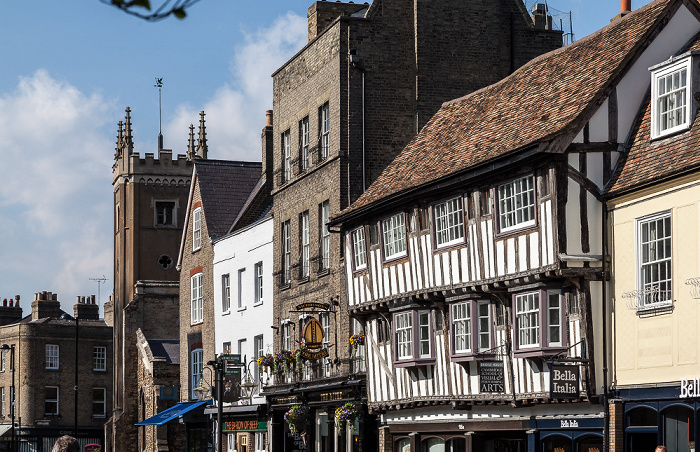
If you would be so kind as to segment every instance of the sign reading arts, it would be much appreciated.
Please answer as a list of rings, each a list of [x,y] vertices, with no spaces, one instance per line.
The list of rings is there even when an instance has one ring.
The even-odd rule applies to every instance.
[[[577,366],[557,364],[552,364],[550,370],[550,397],[554,399],[569,398],[577,398],[579,394],[580,379],[579,374],[579,367]]]
[[[480,393],[504,393],[505,391],[504,366],[502,361],[479,361],[479,371]]]

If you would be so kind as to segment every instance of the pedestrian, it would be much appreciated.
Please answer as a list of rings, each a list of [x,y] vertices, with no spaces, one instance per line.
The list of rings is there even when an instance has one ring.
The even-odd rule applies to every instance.
[[[666,446],[662,445],[658,445],[655,450],[655,452],[667,452],[667,450]]]
[[[79,443],[76,438],[68,435],[64,435],[58,439],[55,443],[53,447],[52,452],[80,452],[80,447]]]

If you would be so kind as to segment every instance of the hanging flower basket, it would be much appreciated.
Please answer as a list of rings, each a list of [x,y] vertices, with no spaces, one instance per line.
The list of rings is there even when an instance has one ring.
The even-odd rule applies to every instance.
[[[277,370],[279,373],[283,369],[285,373],[289,373],[291,371],[291,367],[295,360],[293,351],[288,350],[283,350],[278,352],[276,356],[276,360]]]
[[[347,402],[342,407],[335,409],[335,422],[338,435],[340,435],[344,429],[345,422],[349,425],[350,429],[354,434],[358,433],[354,423],[360,416],[360,412],[357,405],[352,402]]]
[[[288,423],[291,434],[305,434],[309,418],[309,410],[307,406],[299,405],[294,405],[285,413],[284,418],[287,423]]]
[[[258,363],[260,373],[262,374],[263,370],[264,367],[266,371],[267,367],[274,367],[274,359],[272,355],[273,354],[266,354],[268,355],[260,356],[257,360],[257,365]]]
[[[303,363],[304,359],[302,355],[302,352],[306,350],[306,346],[302,345],[300,345],[300,347],[296,349],[293,353],[295,361],[296,370],[300,372],[303,368]]]
[[[352,347],[352,358],[356,355],[358,347],[366,345],[365,344],[365,336],[363,333],[359,333],[351,336],[350,335],[349,341]]]

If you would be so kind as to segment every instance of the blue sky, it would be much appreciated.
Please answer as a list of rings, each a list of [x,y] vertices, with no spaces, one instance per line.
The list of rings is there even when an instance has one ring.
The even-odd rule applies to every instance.
[[[260,160],[260,132],[265,120],[265,110],[272,107],[271,73],[306,43],[306,13],[311,0],[203,0],[190,9],[187,19],[149,23],[123,13],[95,0],[68,1],[5,1],[0,19],[0,188],[0,299],[21,295],[24,313],[29,315],[34,292],[45,290],[57,293],[64,309],[70,312],[76,296],[97,295],[97,284],[89,279],[104,276],[108,279],[101,289],[102,304],[112,291],[112,205],[111,172],[117,127],[127,105],[131,107],[136,152],[155,152],[158,129],[158,90],[154,87],[155,77],[163,77],[163,130],[165,146],[177,153],[185,153],[189,123],[197,123],[200,109],[206,112],[210,157],[220,159]],[[549,0],[550,7],[572,13],[574,35],[577,40],[608,24],[620,8],[618,0]],[[632,0],[633,10],[644,5],[648,0]]]

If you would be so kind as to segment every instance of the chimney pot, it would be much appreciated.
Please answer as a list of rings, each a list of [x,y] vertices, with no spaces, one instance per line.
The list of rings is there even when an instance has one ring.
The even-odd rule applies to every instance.
[[[3,302],[3,306],[6,307],[7,307],[7,299],[4,299]]]
[[[266,126],[272,126],[273,124],[273,110],[266,110]]]
[[[623,13],[631,11],[631,0],[621,0],[621,11],[619,12]]]

